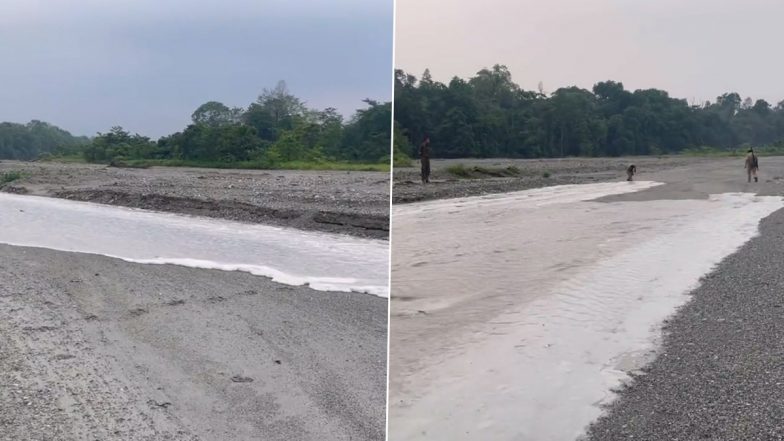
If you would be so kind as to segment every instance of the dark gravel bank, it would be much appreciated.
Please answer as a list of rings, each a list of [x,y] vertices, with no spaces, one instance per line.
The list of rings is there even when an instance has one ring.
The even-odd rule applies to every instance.
[[[666,323],[664,341],[659,355],[632,384],[624,389],[605,415],[590,427],[587,439],[599,441],[630,440],[784,440],[784,272],[780,269],[784,258],[784,210],[780,210],[761,222],[761,235],[751,240],[737,252],[723,261],[692,294],[692,300]]]
[[[389,172],[200,169],[196,168],[156,167],[141,169],[109,167],[103,165],[36,162],[0,161],[0,172],[17,171],[24,173],[22,178],[0,186],[0,191],[70,199],[98,203],[226,219],[250,223],[261,223],[310,230],[338,233],[370,238],[387,239],[389,234]]]

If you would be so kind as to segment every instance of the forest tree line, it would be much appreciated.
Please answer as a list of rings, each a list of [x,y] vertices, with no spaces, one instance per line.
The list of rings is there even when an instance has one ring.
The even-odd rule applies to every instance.
[[[50,153],[56,148],[67,150],[79,149],[90,143],[90,139],[86,137],[77,137],[62,129],[42,121],[34,120],[26,124],[22,124],[7,122],[0,122],[0,159],[28,160],[37,158],[41,155]]]
[[[742,98],[738,93],[725,93],[712,102],[689,104],[686,100],[673,98],[665,91],[656,89],[629,91],[620,82],[606,81],[598,83],[590,90],[574,87],[561,88],[549,94],[545,93],[541,84],[538,91],[528,91],[515,84],[507,67],[497,64],[491,69],[484,69],[468,80],[455,77],[447,84],[434,81],[427,69],[420,79],[401,70],[395,72],[395,128],[406,137],[404,152],[416,156],[416,147],[427,134],[431,140],[431,156],[436,157],[524,157],[608,156],[666,154],[701,148],[730,149],[746,146],[776,145],[784,141],[784,102],[773,105],[761,99]]]
[[[47,153],[58,155],[81,155],[89,162],[115,162],[127,160],[176,160],[224,163],[251,161],[272,166],[278,163],[297,161],[315,162],[321,161],[380,162],[389,161],[391,104],[365,99],[366,108],[360,109],[347,122],[335,108],[317,110],[308,108],[305,103],[288,91],[285,82],[281,81],[275,88],[264,90],[257,100],[246,108],[230,107],[216,101],[210,101],[198,107],[191,116],[191,123],[182,131],[154,140],[142,135],[130,133],[118,125],[89,139],[76,137],[80,142],[71,142],[64,139],[35,143],[35,149],[27,138],[15,137],[8,149],[4,148],[4,126],[0,125],[0,158],[31,159]],[[10,152],[26,152],[22,156]]]

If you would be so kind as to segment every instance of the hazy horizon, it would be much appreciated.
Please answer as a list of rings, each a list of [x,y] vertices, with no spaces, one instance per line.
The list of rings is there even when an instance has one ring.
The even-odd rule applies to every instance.
[[[455,0],[446,8],[436,0],[398,0],[396,23],[396,67],[420,78],[425,68],[429,68],[434,80],[447,83],[454,76],[469,78],[481,69],[500,64],[508,66],[515,82],[528,90],[536,90],[540,81],[548,94],[562,87],[576,86],[589,89],[597,82],[611,80],[622,82],[628,90],[656,88],[668,91],[671,96],[701,103],[728,92],[737,92],[743,97],[762,98],[774,105],[784,99],[784,84],[777,75],[784,67],[784,61],[776,56],[777,19],[784,15],[784,4],[769,0],[754,0],[743,2],[736,0],[693,0],[687,4],[674,0],[641,3],[633,0],[596,0],[589,4],[575,0],[556,0],[548,2],[529,0],[492,0],[482,3]]]
[[[231,107],[247,107],[266,88],[273,88],[280,79],[286,81],[291,92],[314,108],[334,107],[347,117],[363,106],[362,99],[391,100],[393,0],[337,0],[326,4],[318,0],[298,0],[295,4],[282,0],[245,0],[188,2],[172,0],[164,4],[150,0],[104,2],[97,0],[63,0],[46,4],[22,0],[7,0],[0,5],[0,55],[4,60],[0,76],[0,121],[24,123],[34,119],[46,121],[78,135],[92,136],[119,124],[129,131],[156,138],[184,129],[196,107],[208,101],[219,101]]]

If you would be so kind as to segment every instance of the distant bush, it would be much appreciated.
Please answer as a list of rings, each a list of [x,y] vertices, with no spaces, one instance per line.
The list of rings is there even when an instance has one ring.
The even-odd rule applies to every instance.
[[[489,167],[481,166],[467,167],[462,163],[447,167],[447,172],[460,178],[467,178],[500,177],[513,177],[521,175],[521,171],[517,166],[499,167]]]
[[[462,178],[471,178],[471,172],[464,164],[460,163],[447,167],[447,172],[457,177]]]
[[[234,169],[252,169],[323,170],[352,171],[374,171],[389,172],[389,163],[365,163],[349,161],[295,161],[270,163],[267,159],[263,159],[235,162],[169,159],[129,159],[125,160],[117,160],[113,166],[127,168],[146,168],[154,166]]]
[[[129,161],[124,158],[117,157],[119,158],[114,158],[110,161],[108,165],[109,167],[124,168],[138,168],[145,169],[150,167],[150,165],[142,161]]]
[[[21,179],[27,176],[25,172],[13,170],[9,171],[0,174],[0,185],[2,185],[16,181]]]

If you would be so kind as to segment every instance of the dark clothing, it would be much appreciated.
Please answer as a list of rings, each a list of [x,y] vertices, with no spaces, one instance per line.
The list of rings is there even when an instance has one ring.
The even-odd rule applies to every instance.
[[[424,157],[420,160],[421,162],[421,172],[422,182],[425,183],[429,183],[430,167],[430,162],[429,158],[424,158]]]
[[[429,142],[426,141],[419,145],[419,154],[420,158],[425,159],[429,159],[430,157],[430,149]]]
[[[430,167],[430,148],[429,143],[430,142],[426,141],[419,145],[419,153],[421,165],[421,178],[423,183],[429,183]]]
[[[758,158],[752,153],[751,153],[747,156],[746,163],[746,168],[749,169],[755,169],[755,170],[759,168],[758,162]]]
[[[753,176],[755,182],[758,182],[757,171],[759,168],[758,159],[755,154],[751,152],[746,156],[745,167],[747,171],[748,181],[750,183]]]
[[[633,179],[633,177],[636,173],[636,166],[634,165],[630,165],[627,169],[627,181],[632,181]]]

